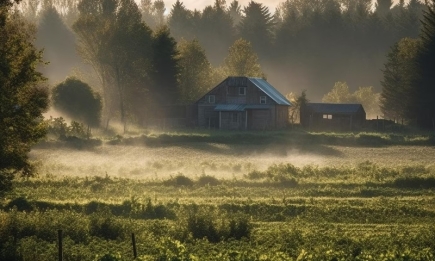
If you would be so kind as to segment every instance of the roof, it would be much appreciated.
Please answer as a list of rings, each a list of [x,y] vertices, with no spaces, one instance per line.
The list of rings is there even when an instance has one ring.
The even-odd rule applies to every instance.
[[[320,113],[339,114],[350,114],[358,112],[361,108],[364,112],[364,110],[361,104],[345,104],[319,103],[307,103],[307,107],[311,109],[314,112]]]
[[[247,109],[266,109],[270,108],[270,105],[260,104],[218,104],[214,109],[214,111],[244,111]]]
[[[291,106],[291,103],[278,91],[270,84],[265,80],[261,78],[258,78],[248,77],[249,80],[279,105],[286,105]]]

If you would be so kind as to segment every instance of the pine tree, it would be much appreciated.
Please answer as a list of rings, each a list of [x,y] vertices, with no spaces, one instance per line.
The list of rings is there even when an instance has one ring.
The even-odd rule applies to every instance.
[[[64,23],[56,9],[52,6],[48,6],[42,12],[37,34],[36,47],[44,49],[44,60],[48,61],[49,64],[41,68],[41,72],[48,77],[51,83],[58,82],[66,78],[72,69],[72,68],[77,66],[79,62],[79,58],[76,53],[75,46],[75,36]]]
[[[381,110],[385,117],[389,119],[403,119],[407,121],[412,120],[408,116],[408,111],[412,109],[413,104],[410,98],[412,95],[414,87],[413,83],[415,75],[415,59],[421,42],[417,40],[409,38],[404,38],[393,46],[387,56],[388,60],[383,71],[382,90],[380,100],[381,106]]]
[[[250,42],[255,50],[261,58],[265,58],[269,56],[270,52],[271,45],[273,38],[273,33],[275,24],[274,17],[270,13],[269,8],[263,5],[263,4],[252,1],[245,7],[243,11],[244,15],[239,25],[239,29],[240,37]]]
[[[173,105],[178,98],[179,93],[178,90],[178,82],[177,80],[179,72],[178,57],[177,44],[174,38],[170,34],[170,29],[166,26],[164,26],[154,33],[152,46],[153,52],[153,62],[152,83],[153,81],[152,94],[157,107],[162,106]]]
[[[435,0],[429,0],[422,21],[422,29],[420,34],[421,46],[418,51],[416,58],[416,76],[413,88],[414,88],[414,92],[411,97],[413,106],[409,116],[411,119],[415,119],[419,127],[435,130],[435,51]]]

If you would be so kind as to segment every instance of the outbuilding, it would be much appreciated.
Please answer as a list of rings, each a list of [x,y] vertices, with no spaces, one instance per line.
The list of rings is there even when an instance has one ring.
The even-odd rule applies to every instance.
[[[366,112],[361,104],[343,104],[321,103],[308,103],[301,107],[300,116],[301,125],[309,130],[326,131],[330,130],[337,131],[343,131],[358,130],[362,128],[366,119]]]

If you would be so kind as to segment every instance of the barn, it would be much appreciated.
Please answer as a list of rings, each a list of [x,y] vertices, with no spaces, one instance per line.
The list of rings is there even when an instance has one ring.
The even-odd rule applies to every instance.
[[[366,119],[366,114],[362,104],[343,104],[321,103],[307,103],[306,105],[301,107],[300,116],[301,125],[307,129],[311,130],[326,131],[330,130],[335,131],[341,131],[358,130],[362,128]]]
[[[278,129],[286,127],[288,123],[289,109],[291,104],[284,96],[265,80],[260,78],[244,77],[229,77],[222,82],[202,97],[196,102],[198,119],[197,117],[197,123],[199,127],[229,130],[255,130]]]

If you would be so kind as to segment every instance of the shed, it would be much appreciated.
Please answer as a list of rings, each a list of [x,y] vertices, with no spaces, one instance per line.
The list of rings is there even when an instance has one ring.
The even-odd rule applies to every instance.
[[[322,131],[329,130],[340,131],[357,130],[362,128],[366,119],[366,114],[362,104],[344,104],[322,103],[308,103],[304,106],[302,106],[300,114],[301,124],[305,129]]]
[[[196,103],[198,110],[198,127],[223,129],[230,130],[254,130],[277,129],[286,127],[288,123],[289,109],[291,104],[284,96],[265,80],[260,78],[244,77],[229,77],[222,82],[198,100]]]

